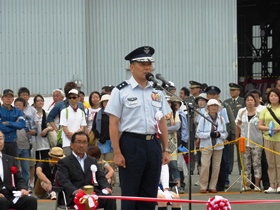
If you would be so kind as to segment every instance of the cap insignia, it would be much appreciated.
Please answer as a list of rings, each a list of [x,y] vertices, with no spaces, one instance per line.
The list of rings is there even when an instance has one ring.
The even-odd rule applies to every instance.
[[[147,54],[149,54],[150,50],[149,47],[145,47],[144,49],[144,53]]]

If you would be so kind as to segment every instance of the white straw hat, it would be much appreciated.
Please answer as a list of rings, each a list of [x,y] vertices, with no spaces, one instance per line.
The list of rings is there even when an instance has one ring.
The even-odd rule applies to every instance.
[[[98,102],[101,103],[104,101],[108,100],[109,102],[110,96],[109,94],[104,94],[104,96],[103,94],[100,101]]]
[[[207,103],[205,107],[205,111],[208,112],[210,112],[208,110],[208,106],[216,104],[217,106],[218,104],[218,111],[216,112],[220,112],[222,110],[222,106],[220,102],[215,99],[210,99]]]

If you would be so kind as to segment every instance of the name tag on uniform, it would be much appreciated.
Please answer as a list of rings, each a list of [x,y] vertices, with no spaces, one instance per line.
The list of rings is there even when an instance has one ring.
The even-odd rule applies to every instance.
[[[128,101],[130,105],[137,104],[138,102],[137,101],[137,97],[133,97],[131,98],[127,98]]]

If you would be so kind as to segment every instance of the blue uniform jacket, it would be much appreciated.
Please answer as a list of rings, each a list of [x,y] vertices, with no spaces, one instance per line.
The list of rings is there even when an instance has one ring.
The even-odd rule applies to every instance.
[[[48,115],[47,120],[48,123],[53,122],[56,117],[56,116],[60,116],[60,111],[69,106],[69,103],[67,98],[66,100],[62,101],[59,102],[55,104],[55,105]],[[78,106],[83,112],[84,110],[84,105],[80,102],[78,102]]]
[[[13,142],[15,141],[17,137],[16,130],[25,128],[26,124],[22,111],[14,107],[11,108],[13,109],[8,110],[5,106],[1,106],[0,109],[0,129],[3,133],[5,137],[5,142]],[[2,122],[6,122],[6,125],[2,124]]]

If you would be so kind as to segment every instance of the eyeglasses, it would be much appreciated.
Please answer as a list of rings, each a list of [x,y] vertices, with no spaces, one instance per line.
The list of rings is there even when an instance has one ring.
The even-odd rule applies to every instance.
[[[82,145],[87,145],[89,143],[86,141],[74,141],[74,143]]]
[[[68,97],[69,100],[73,99],[77,99],[79,97]]]

